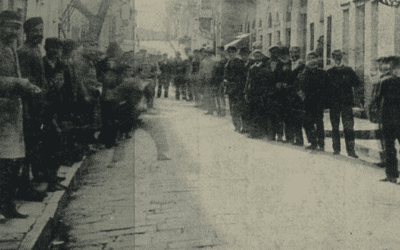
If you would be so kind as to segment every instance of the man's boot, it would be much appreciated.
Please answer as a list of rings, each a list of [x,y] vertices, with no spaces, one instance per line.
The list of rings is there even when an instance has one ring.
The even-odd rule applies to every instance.
[[[349,157],[356,158],[356,159],[359,158],[355,151],[355,142],[353,141],[346,141],[346,149]]]

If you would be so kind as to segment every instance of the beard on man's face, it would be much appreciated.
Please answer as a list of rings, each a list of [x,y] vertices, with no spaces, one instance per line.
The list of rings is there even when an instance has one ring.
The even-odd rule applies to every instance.
[[[28,38],[28,39],[31,43],[36,44],[41,44],[43,40],[43,35],[37,35],[33,36]]]

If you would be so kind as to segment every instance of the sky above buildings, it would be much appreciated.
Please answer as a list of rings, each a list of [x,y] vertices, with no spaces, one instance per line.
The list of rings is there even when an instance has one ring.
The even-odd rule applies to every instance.
[[[136,0],[135,4],[136,6],[136,10],[138,11],[137,22],[138,27],[150,30],[159,31],[165,31],[165,20],[166,16],[165,9],[165,0]]]

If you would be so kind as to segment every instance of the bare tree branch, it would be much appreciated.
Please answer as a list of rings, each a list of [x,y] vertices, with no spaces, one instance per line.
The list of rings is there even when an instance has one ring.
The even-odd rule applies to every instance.
[[[73,0],[71,6],[79,11],[88,19],[93,19],[95,16],[86,6],[82,4],[81,0],[75,0],[74,2]]]

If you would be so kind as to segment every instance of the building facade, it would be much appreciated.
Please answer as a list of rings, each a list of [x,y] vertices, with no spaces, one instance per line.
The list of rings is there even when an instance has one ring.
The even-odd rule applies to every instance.
[[[345,53],[344,62],[353,68],[364,82],[364,85],[356,90],[356,104],[361,107],[365,106],[369,103],[369,99],[372,89],[372,85],[378,73],[376,59],[382,56],[393,55],[400,55],[400,10],[380,3],[376,0],[267,0],[257,2],[257,19],[263,25],[257,31],[257,40],[263,44],[263,51],[268,55],[268,48],[273,45],[300,46],[303,56],[312,51],[318,52],[323,60],[325,69],[332,67],[331,54],[333,50],[340,49]]]

